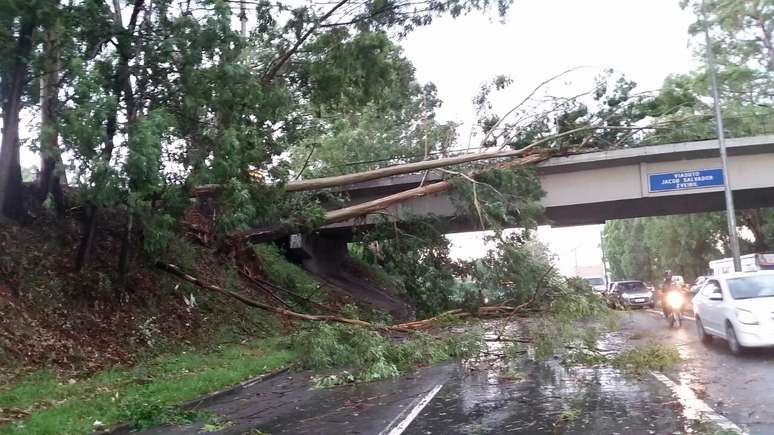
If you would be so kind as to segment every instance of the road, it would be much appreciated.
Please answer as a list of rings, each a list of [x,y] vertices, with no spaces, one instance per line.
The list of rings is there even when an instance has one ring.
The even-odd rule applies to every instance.
[[[723,341],[717,340],[706,347],[697,339],[693,322],[688,319],[680,330],[670,330],[658,313],[647,311],[622,313],[619,330],[602,338],[599,345],[604,350],[614,350],[623,345],[636,345],[656,340],[675,344],[685,361],[664,373],[650,373],[637,377],[604,366],[564,368],[555,357],[544,363],[525,361],[503,363],[485,359],[468,364],[452,363],[419,369],[415,373],[386,381],[324,389],[309,388],[310,373],[290,373],[249,387],[211,402],[206,409],[224,417],[222,425],[208,425],[207,430],[227,434],[261,433],[276,434],[477,434],[490,433],[557,434],[646,434],[705,433],[706,429],[695,420],[714,421],[722,426],[753,434],[774,434],[774,354],[772,350],[755,351],[741,357],[730,355]],[[200,424],[157,428],[145,434],[197,433],[203,428]]]
[[[774,434],[774,391],[771,387],[774,383],[774,349],[750,349],[742,356],[731,355],[724,340],[715,339],[708,345],[701,344],[695,329],[695,323],[691,320],[685,321],[681,330],[671,330],[663,328],[664,322],[659,313],[651,312],[626,313],[623,331],[631,336],[634,331],[639,331],[643,336],[631,342],[650,340],[666,341],[676,345],[684,361],[667,374],[676,383],[689,387],[697,396],[713,409],[752,434]]]

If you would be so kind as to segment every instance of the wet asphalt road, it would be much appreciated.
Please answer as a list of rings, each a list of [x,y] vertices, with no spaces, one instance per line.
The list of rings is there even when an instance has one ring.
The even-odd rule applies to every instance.
[[[259,433],[276,434],[492,434],[511,433],[534,434],[662,434],[702,432],[690,419],[691,413],[664,382],[649,374],[637,377],[603,366],[565,369],[555,358],[543,363],[528,361],[497,362],[485,358],[469,364],[452,363],[420,369],[414,373],[392,380],[320,390],[309,388],[309,373],[293,373],[275,378],[213,401],[206,409],[224,417],[223,424],[207,427],[210,432],[229,434]],[[685,361],[664,374],[674,382],[685,386],[712,409],[753,434],[774,434],[774,350],[755,351],[741,357],[732,356],[720,339],[705,347],[697,338],[693,321],[686,321],[681,330],[669,330],[660,315],[645,311],[622,313],[619,331],[600,340],[600,350],[613,350],[625,344],[643,344],[650,340],[667,341],[677,346]],[[201,433],[202,423],[184,426],[154,428],[148,434]],[[495,343],[492,353],[500,351]]]
[[[665,374],[675,382],[689,387],[701,399],[712,408],[752,434],[774,434],[774,349],[749,349],[743,356],[735,356],[730,353],[725,341],[716,338],[706,346],[699,341],[693,320],[685,321],[682,328],[678,330],[665,329],[665,322],[660,315],[650,312],[634,312],[624,314],[621,323],[623,333],[636,338],[632,343],[643,342],[648,340],[667,341],[676,345],[683,359],[682,363]]]

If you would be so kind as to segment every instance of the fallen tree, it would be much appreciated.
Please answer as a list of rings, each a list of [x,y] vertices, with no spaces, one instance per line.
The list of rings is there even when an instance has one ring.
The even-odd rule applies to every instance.
[[[500,305],[480,307],[476,313],[472,313],[459,309],[449,311],[428,319],[387,326],[378,325],[361,320],[331,315],[313,315],[296,312],[288,309],[276,307],[247,297],[239,293],[228,290],[214,284],[207,282],[187,273],[176,265],[157,261],[156,266],[165,271],[185,281],[195,285],[202,289],[221,294],[237,300],[246,305],[283,316],[294,320],[332,322],[353,325],[386,332],[414,332],[421,329],[426,329],[443,319],[459,319],[472,316],[489,317],[501,317],[516,312],[519,307],[504,306]]]
[[[272,306],[249,298],[239,293],[231,291],[207,282],[185,272],[177,266],[169,263],[157,262],[157,267],[201,288],[233,298],[249,306],[278,314],[293,319],[309,321],[322,321],[342,323],[366,327],[376,329],[381,329],[407,332],[409,329],[390,327],[381,327],[361,320],[329,315],[310,315]]]
[[[509,158],[527,155],[536,147],[563,137],[584,131],[600,130],[600,126],[584,126],[554,135],[535,141],[520,149],[491,152],[470,153],[457,156],[402,164],[350,174],[301,180],[290,181],[284,185],[284,190],[288,192],[310,191],[342,186],[393,176],[413,173],[485,160],[491,160]],[[194,187],[190,193],[195,197],[206,197],[214,195],[223,187],[219,184],[207,184]],[[629,127],[604,127],[606,128],[629,129]]]
[[[381,211],[395,204],[411,199],[453,190],[454,186],[452,182],[447,180],[428,184],[363,203],[326,212],[321,226],[330,225]],[[293,224],[283,226],[273,226],[232,233],[230,238],[237,239],[246,239],[255,243],[260,243],[278,239],[295,232]],[[550,157],[550,153],[544,152],[529,155],[514,161],[495,166],[497,168],[524,166],[544,160]]]

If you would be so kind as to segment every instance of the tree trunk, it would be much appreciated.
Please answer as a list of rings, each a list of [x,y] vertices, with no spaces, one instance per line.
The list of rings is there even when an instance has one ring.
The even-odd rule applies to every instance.
[[[123,93],[127,112],[127,119],[129,123],[133,122],[135,117],[135,105],[131,84],[129,63],[132,55],[131,48],[127,44],[128,39],[119,35],[118,53],[119,57],[111,90],[119,101]],[[80,271],[90,258],[97,221],[97,206],[90,205],[84,232],[76,261],[76,269]],[[105,141],[100,157],[106,165],[111,161],[114,146],[114,140],[118,127],[118,114],[114,112],[107,118]],[[145,0],[137,0],[134,4],[128,27],[124,29],[122,19],[120,3],[118,0],[113,0],[114,14],[116,21],[121,28],[120,32],[124,32],[133,36],[139,14],[143,7]],[[119,253],[119,270],[124,255],[128,256],[129,246],[122,243],[127,237],[126,233],[122,239],[121,255]]]
[[[127,207],[127,219],[122,240],[119,261],[119,274],[121,283],[125,286],[128,273],[129,257],[132,239],[133,223],[133,214]]]
[[[41,79],[40,101],[41,107],[41,131],[40,135],[41,153],[41,169],[38,175],[38,183],[39,198],[41,202],[45,201],[51,196],[58,216],[64,215],[64,204],[62,186],[66,181],[62,159],[58,144],[57,117],[57,111],[59,87],[59,43],[57,30],[48,30],[45,35],[44,45],[45,61],[45,72]]]
[[[123,92],[126,111],[127,126],[131,135],[131,126],[137,121],[138,109],[131,80],[130,60],[134,57],[132,47],[127,43],[119,43],[119,51],[120,59],[118,65],[118,71],[116,93],[118,99]],[[131,205],[127,205],[127,220],[122,238],[118,265],[120,280],[125,285],[128,272],[129,260],[131,248],[133,225],[133,211]],[[132,14],[129,21],[128,26],[125,30],[129,35],[133,35],[136,27],[139,14],[143,7],[144,0],[140,0],[135,2]],[[114,0],[115,13],[118,24],[123,27],[120,8],[118,0]],[[133,180],[129,179],[130,187]]]
[[[452,190],[454,185],[449,181],[444,180],[439,182],[425,185],[363,203],[326,212],[322,226],[344,221],[383,210],[390,206],[410,199]],[[293,232],[292,226],[288,227],[276,227],[264,228],[237,233],[231,237],[246,238],[252,242],[257,243],[274,240],[288,235]],[[506,164],[497,166],[499,168],[504,168],[532,164],[546,159],[549,155],[544,154],[534,154]]]
[[[392,205],[409,199],[441,192],[451,190],[453,185],[448,181],[441,181],[401,192],[361,204],[326,212],[322,226],[327,225],[366,215],[386,208]],[[254,243],[261,243],[279,239],[295,232],[293,224],[286,226],[278,226],[266,227],[232,234],[231,237],[237,239],[247,239]]]
[[[481,307],[474,313],[465,312],[460,309],[451,310],[432,318],[395,325],[381,326],[361,320],[329,315],[310,315],[272,306],[249,298],[243,295],[204,281],[185,272],[176,265],[157,261],[156,266],[163,270],[203,289],[233,298],[247,305],[297,320],[332,322],[364,327],[385,332],[413,332],[418,329],[423,329],[443,318],[447,317],[462,318],[474,315],[483,317],[488,316],[498,317],[511,316],[516,312],[523,309],[526,305],[515,307],[503,305],[487,306]]]
[[[22,108],[21,96],[26,82],[30,56],[32,49],[32,36],[35,26],[34,20],[29,17],[23,17],[15,51],[15,62],[9,78],[5,103],[3,109],[3,126],[2,139],[0,143],[0,216],[18,219],[23,215],[22,196],[22,183],[19,153],[19,115]]]
[[[285,191],[290,192],[316,190],[353,184],[398,175],[413,173],[428,170],[485,160],[500,159],[515,157],[523,155],[529,155],[531,149],[563,137],[583,131],[604,129],[642,130],[644,127],[612,126],[601,127],[592,125],[580,127],[538,140],[520,149],[495,152],[485,152],[466,154],[458,156],[403,164],[351,174],[288,182],[284,187]],[[223,187],[218,184],[195,186],[191,194],[195,197],[207,197],[215,194]],[[572,154],[577,152],[584,147],[582,145],[569,150],[564,150],[562,155]]]
[[[511,150],[494,153],[477,153],[433,160],[429,160],[392,166],[358,173],[287,182],[284,189],[289,192],[317,190],[334,187],[349,185],[381,178],[418,172],[425,170],[434,169],[483,160],[513,157],[523,154],[526,150]],[[211,196],[220,189],[221,185],[202,185],[194,188],[192,196],[199,197]]]
[[[98,208],[95,206],[90,204],[86,206],[86,216],[83,222],[83,232],[76,257],[75,268],[77,272],[80,272],[90,260],[91,253],[97,224]]]

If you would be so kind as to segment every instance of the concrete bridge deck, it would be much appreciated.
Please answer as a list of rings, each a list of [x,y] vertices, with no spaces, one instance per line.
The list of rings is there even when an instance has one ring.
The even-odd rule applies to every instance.
[[[542,201],[546,211],[546,223],[556,226],[567,226],[602,223],[606,220],[639,217],[724,210],[723,181],[717,140],[705,140],[595,152],[563,157],[555,157],[539,164],[537,170],[545,195]],[[774,206],[774,135],[766,135],[728,139],[729,173],[737,209]],[[409,200],[390,208],[385,212],[395,220],[411,215],[434,215],[446,217],[455,222],[452,231],[476,231],[476,222],[461,214],[453,202],[453,192]],[[422,179],[422,174],[410,174],[355,184],[343,189],[350,197],[353,204],[363,202],[418,186]],[[360,220],[338,223],[323,228],[323,232],[346,229],[364,222]],[[433,182],[442,179],[442,174],[430,172],[424,182]],[[369,217],[365,223],[380,221],[382,217]]]

